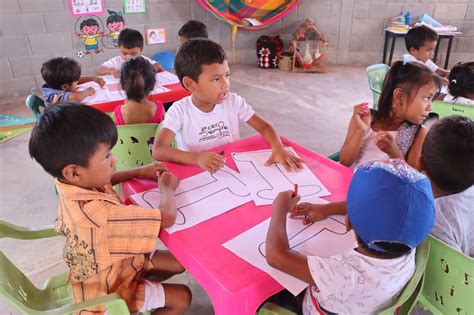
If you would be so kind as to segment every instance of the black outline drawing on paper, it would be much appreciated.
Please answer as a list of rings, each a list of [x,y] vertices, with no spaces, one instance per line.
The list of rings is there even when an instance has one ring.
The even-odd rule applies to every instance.
[[[309,236],[303,240],[298,242],[299,243],[292,244],[292,240],[296,238],[299,235],[303,233],[315,223],[313,223],[306,225],[300,230],[289,238],[288,240],[290,245],[290,249],[295,250],[293,249],[308,241],[319,235],[321,233],[325,231],[327,231],[334,234],[340,235],[344,235],[350,232],[346,230],[346,225],[342,222],[332,217],[328,217],[328,219],[332,220],[342,225],[343,228],[345,232],[342,233],[331,229],[326,227],[323,228],[314,234]],[[263,241],[265,242],[260,243],[258,247],[258,251],[260,252],[261,256],[265,258],[265,243],[267,242]]]
[[[214,173],[207,173],[210,177],[210,181],[206,183],[187,190],[179,192],[175,196],[178,205],[179,199],[186,195],[187,198],[192,199],[187,203],[177,208],[177,217],[174,225],[185,225],[187,221],[186,217],[183,211],[183,209],[198,203],[203,200],[218,194],[223,191],[227,191],[231,194],[238,197],[246,197],[250,195],[244,182],[242,181],[232,173],[226,170],[221,169]],[[151,208],[155,207],[148,200],[147,196],[151,194],[161,194],[158,190],[146,191],[140,196]],[[231,185],[223,185],[220,180],[215,176],[218,174],[227,176],[231,179],[232,183]],[[200,194],[200,190],[208,191],[210,186],[216,186],[215,191],[210,194]],[[191,192],[191,194],[187,194]],[[241,193],[245,192],[245,194]]]
[[[267,184],[270,188],[266,189],[262,189],[256,192],[256,195],[260,198],[266,200],[274,200],[276,196],[281,190],[275,192],[275,188],[263,174],[259,170],[253,161],[239,159],[239,153],[232,153],[234,161],[250,163],[255,170],[260,176]],[[322,191],[322,186],[315,184],[310,184],[308,185],[298,185],[298,193],[302,198],[311,196],[316,195]],[[296,184],[285,174],[281,167],[278,163],[273,163],[276,167],[278,171],[277,174],[282,178],[279,180],[274,180],[277,182],[286,181],[292,185]],[[266,153],[267,151],[247,152],[244,154],[254,153],[259,154]]]

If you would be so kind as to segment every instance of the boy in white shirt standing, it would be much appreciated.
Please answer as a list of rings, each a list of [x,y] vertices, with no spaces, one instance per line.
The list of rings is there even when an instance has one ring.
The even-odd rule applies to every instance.
[[[199,38],[189,40],[180,48],[175,59],[175,70],[184,88],[192,92],[192,95],[174,103],[166,114],[163,126],[155,138],[152,155],[155,160],[198,165],[203,169],[213,173],[224,166],[225,160],[222,155],[206,151],[216,147],[240,140],[239,125],[240,121],[247,123],[263,136],[272,149],[272,154],[266,165],[276,162],[280,163],[288,170],[296,170],[301,168],[302,160],[286,151],[273,126],[256,113],[243,98],[229,91],[229,82],[230,72],[226,54],[220,45],[208,39]],[[175,136],[177,141],[177,149],[170,146]]]
[[[117,78],[120,77],[122,64],[129,59],[134,57],[141,56],[143,48],[144,44],[144,39],[142,35],[139,31],[132,29],[126,28],[120,32],[118,39],[118,46],[120,51],[120,55],[112,58],[102,64],[97,70],[97,75],[112,75]],[[145,56],[142,56],[152,64],[156,72],[162,71],[160,64],[153,60]]]
[[[436,74],[441,77],[443,84],[448,84],[447,78],[449,73],[450,72],[439,67],[430,59],[436,46],[438,40],[438,36],[436,32],[427,26],[422,25],[410,29],[406,35],[405,40],[406,48],[409,53],[403,55],[403,59],[407,62],[412,61],[421,63],[425,65]]]

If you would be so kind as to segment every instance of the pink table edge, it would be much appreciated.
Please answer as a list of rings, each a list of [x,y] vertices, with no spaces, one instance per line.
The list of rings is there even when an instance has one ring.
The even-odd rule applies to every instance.
[[[168,248],[208,294],[212,302],[216,314],[254,314],[258,306],[267,298],[284,288],[267,274],[259,269],[251,265],[223,247],[222,244],[270,217],[271,213],[271,206],[257,207],[250,202],[188,229],[171,234],[162,229],[159,237]],[[286,138],[281,136],[284,145],[293,147],[309,167],[333,194],[325,199],[332,201],[345,200],[347,191],[353,171]],[[250,151],[269,148],[261,136],[253,136],[212,150],[216,152],[225,151],[228,166],[237,170],[230,154],[234,152]],[[133,194],[153,188],[157,186],[155,182],[147,180],[132,180],[122,184],[122,196],[128,199]],[[195,166],[167,163],[168,169],[182,179],[186,178],[203,171]],[[219,271],[230,266],[228,273],[235,273],[241,270],[241,274],[229,276]],[[201,252],[213,250],[217,251],[206,256]],[[219,266],[214,265],[215,257],[219,258]],[[248,216],[249,209],[259,209]],[[200,245],[195,243],[200,240],[206,242]],[[195,253],[190,253],[193,249],[198,252],[196,258]],[[207,236],[213,236],[213,242],[209,240]],[[240,225],[229,225],[229,221]],[[224,256],[218,255],[220,251]],[[214,231],[210,235],[208,231]]]

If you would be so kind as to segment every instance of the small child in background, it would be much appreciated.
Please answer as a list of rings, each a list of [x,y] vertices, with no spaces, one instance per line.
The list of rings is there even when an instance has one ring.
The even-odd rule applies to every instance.
[[[194,38],[208,38],[208,35],[207,26],[203,23],[199,21],[194,20],[190,20],[184,24],[181,28],[178,33],[179,40],[181,44],[183,44],[188,40]]]
[[[447,78],[449,73],[450,72],[439,67],[430,59],[438,41],[438,36],[436,32],[427,26],[422,25],[413,28],[408,31],[405,38],[406,49],[410,53],[402,55],[405,61],[410,61],[422,63],[439,76],[444,84],[448,84]]]
[[[101,78],[93,76],[81,76],[81,65],[76,61],[67,57],[56,57],[42,64],[41,71],[42,78],[46,82],[42,87],[42,91],[44,100],[47,105],[53,105],[59,102],[63,102],[67,101],[74,102],[78,102],[87,97],[95,94],[95,88],[89,87],[82,91],[76,91],[77,85],[92,81],[103,87],[106,82]]]
[[[398,158],[405,159],[409,165],[417,168],[422,145],[428,130],[420,124],[426,119],[431,108],[432,99],[439,89],[440,85],[439,77],[432,72],[425,66],[419,63],[396,61],[386,75],[378,105],[378,110],[373,119],[370,114],[367,103],[354,106],[354,112],[349,125],[347,135],[340,153],[340,164],[356,167],[374,160],[385,160],[391,158]]]
[[[226,159],[221,155],[207,150],[236,141],[240,139],[239,121],[245,122],[261,134],[272,149],[272,156],[267,160],[268,165],[275,162],[281,163],[286,170],[296,170],[301,168],[301,160],[284,149],[283,145],[273,126],[256,113],[243,98],[229,91],[229,83],[230,71],[225,52],[220,45],[207,39],[198,38],[187,41],[179,50],[175,60],[176,73],[183,87],[193,94],[174,103],[168,111],[161,129],[155,138],[152,154],[155,160],[197,165],[207,171],[214,172],[223,167]],[[177,141],[177,149],[170,146],[175,136]]]
[[[149,93],[153,90],[156,81],[155,72],[152,65],[141,56],[130,59],[123,64],[120,79],[122,89],[126,92],[127,98],[124,105],[117,106],[114,110],[112,117],[117,125],[151,123],[160,123],[164,117],[164,107],[162,101],[150,101],[148,98]]]
[[[292,310],[300,314],[374,314],[394,303],[415,271],[415,249],[427,236],[433,225],[435,214],[433,196],[428,178],[409,166],[402,160],[393,160],[372,162],[358,169],[353,176],[347,195],[347,214],[346,221],[347,229],[353,229],[358,245],[340,254],[329,257],[307,256],[290,249],[286,228],[287,215],[299,200],[301,196],[294,196],[292,191],[281,192],[274,201],[272,215],[266,239],[266,258],[269,265],[309,284],[303,298],[295,299]]]
[[[142,52],[144,44],[144,39],[142,35],[139,31],[132,29],[126,28],[121,31],[118,38],[118,46],[120,51],[120,55],[112,58],[102,64],[97,70],[97,74],[102,75],[112,75],[117,78],[120,77],[121,69],[123,63],[129,59],[134,57],[141,56]],[[144,58],[153,65],[155,72],[159,72],[162,71],[160,64],[153,60],[145,56],[142,56]]]
[[[69,268],[68,281],[71,285],[75,304],[116,293],[126,302],[131,312],[144,312],[159,308],[172,314],[181,314],[189,307],[191,300],[191,292],[187,286],[179,284],[162,284],[155,280],[163,281],[175,274],[184,272],[184,268],[168,250],[155,250],[156,241],[161,228],[172,226],[176,218],[176,208],[174,192],[179,182],[175,176],[167,172],[163,173],[157,181],[162,194],[159,209],[147,209],[132,205],[123,205],[111,186],[138,176],[156,180],[156,172],[165,169],[158,163],[122,171],[115,172],[115,159],[111,151],[117,140],[117,128],[108,115],[89,106],[64,103],[54,107],[43,114],[32,132],[29,144],[30,156],[36,160],[50,175],[54,176],[59,200],[58,216],[55,223],[55,230],[66,239],[63,256]],[[106,310],[104,306],[87,308],[89,312],[103,314]]]
[[[474,258],[474,234],[472,233],[474,225],[474,122],[466,117],[455,115],[443,118],[433,125],[428,133],[423,146],[421,160],[422,171],[429,177],[435,198],[436,216],[435,224],[431,233],[458,251]]]
[[[448,94],[444,97],[443,101],[448,102],[460,104],[470,105],[474,105],[474,62],[467,62],[463,63],[457,63],[451,70],[449,76]]]

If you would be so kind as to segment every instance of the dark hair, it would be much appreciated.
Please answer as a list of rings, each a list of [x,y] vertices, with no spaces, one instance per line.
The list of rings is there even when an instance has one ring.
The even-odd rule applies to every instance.
[[[441,83],[440,78],[426,66],[420,63],[414,62],[408,62],[405,64],[401,61],[395,61],[386,75],[384,81],[380,97],[378,102],[377,119],[381,121],[388,121],[391,115],[393,99],[393,93],[396,88],[402,88],[407,94],[409,99],[415,96],[419,89],[423,86],[432,82],[440,89]]]
[[[474,185],[474,122],[469,118],[457,115],[444,117],[431,127],[424,141],[421,155],[424,161],[425,167],[432,182],[442,190],[450,194],[460,192]]]
[[[208,35],[207,26],[203,23],[199,21],[194,20],[190,20],[184,24],[180,29],[178,32],[178,35],[184,37],[188,39],[195,38],[208,38]]]
[[[83,28],[83,27],[88,26],[95,26],[99,27],[99,26],[98,22],[94,19],[90,18],[90,19],[85,20],[80,23],[80,30],[84,29]]]
[[[424,45],[425,41],[437,41],[438,37],[437,33],[432,29],[426,26],[422,25],[413,28],[408,31],[405,37],[405,42],[406,48],[409,52],[411,48],[418,49]]]
[[[189,40],[181,46],[176,56],[174,65],[176,73],[181,83],[184,77],[187,76],[197,82],[200,74],[202,73],[202,65],[210,65],[214,63],[222,64],[227,58],[224,50],[220,45],[208,39],[197,38]]]
[[[123,90],[125,90],[128,99],[138,102],[142,101],[153,89],[156,81],[155,75],[155,71],[151,63],[142,57],[131,58],[122,65],[121,71],[120,82]]]
[[[368,246],[360,237],[354,229],[354,234],[358,243],[358,245],[362,247],[373,255],[379,258],[395,258],[400,257],[406,254],[411,251],[410,247],[402,243],[397,242],[379,241],[375,244],[384,251],[379,251],[368,247]]]
[[[448,88],[450,94],[456,98],[459,97],[467,97],[468,94],[474,94],[474,62],[466,62],[464,63],[457,63],[451,70],[449,74],[449,84]]]
[[[121,14],[117,14],[117,12],[109,10],[107,10],[110,15],[109,16],[106,21],[106,25],[111,24],[109,23],[120,22],[125,22]]]
[[[118,39],[118,46],[121,46],[128,49],[132,49],[137,47],[141,49],[142,51],[144,43],[144,39],[142,35],[139,31],[132,29],[128,28],[124,28],[120,33]]]
[[[41,71],[42,78],[46,82],[48,86],[54,89],[60,90],[62,85],[67,84],[71,85],[74,82],[79,80],[81,76],[81,67],[78,62],[70,58],[66,57],[58,57],[49,60],[42,64]]]
[[[107,144],[113,147],[117,140],[117,129],[112,120],[108,115],[90,106],[65,102],[52,107],[42,114],[31,134],[29,142],[29,154],[34,159],[43,167],[45,171],[55,177],[63,179],[62,172],[63,168],[69,164],[74,164],[87,167],[90,159],[97,149],[98,144]]]

